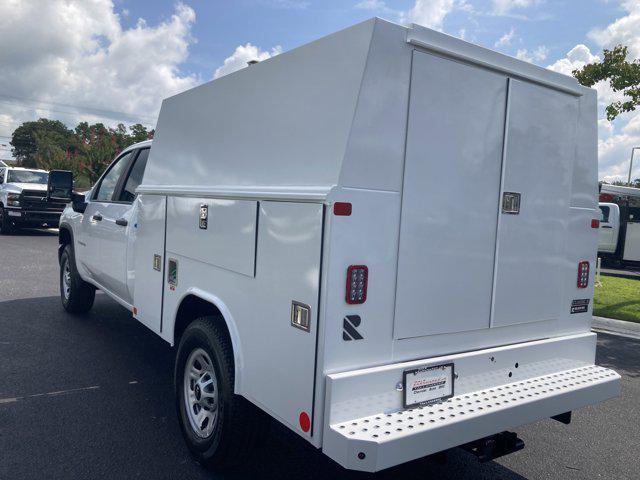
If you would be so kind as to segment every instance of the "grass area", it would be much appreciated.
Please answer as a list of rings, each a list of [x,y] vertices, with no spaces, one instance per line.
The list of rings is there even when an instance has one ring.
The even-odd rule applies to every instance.
[[[597,316],[629,321],[640,323],[640,280],[635,280],[613,277],[601,276],[602,286],[595,288],[594,302],[593,307],[593,314]]]

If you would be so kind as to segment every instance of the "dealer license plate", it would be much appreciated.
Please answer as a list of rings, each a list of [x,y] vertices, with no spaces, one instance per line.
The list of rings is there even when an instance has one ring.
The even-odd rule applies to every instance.
[[[447,399],[453,396],[454,392],[454,363],[444,364],[424,367],[403,371],[404,408],[406,408],[417,405],[422,405],[434,403]]]

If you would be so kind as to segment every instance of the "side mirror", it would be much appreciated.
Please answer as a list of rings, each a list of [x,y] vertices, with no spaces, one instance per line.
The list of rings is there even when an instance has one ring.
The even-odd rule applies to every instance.
[[[71,171],[57,170],[53,170],[49,173],[47,191],[47,200],[62,201],[68,202],[72,200],[73,182],[73,175]]]
[[[80,193],[72,192],[71,196],[72,208],[75,212],[80,213],[84,213],[86,209],[87,205],[85,195]]]

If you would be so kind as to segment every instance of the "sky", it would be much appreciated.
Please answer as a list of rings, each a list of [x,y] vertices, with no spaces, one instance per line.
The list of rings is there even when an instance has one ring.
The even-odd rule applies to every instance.
[[[599,59],[603,50],[621,43],[629,46],[632,59],[640,58],[640,0],[181,0],[0,0],[0,133],[0,158],[10,158],[10,134],[21,122],[42,117],[58,119],[73,127],[82,120],[110,125],[140,123],[154,127],[162,99],[246,66],[248,60],[263,60],[369,18],[377,16],[402,24],[417,23],[565,74]],[[619,96],[605,82],[596,86],[599,96],[599,178],[609,181],[626,178],[632,146],[640,146],[640,112],[625,113],[613,122],[606,121],[604,107]],[[640,178],[640,160],[636,163],[632,177]]]

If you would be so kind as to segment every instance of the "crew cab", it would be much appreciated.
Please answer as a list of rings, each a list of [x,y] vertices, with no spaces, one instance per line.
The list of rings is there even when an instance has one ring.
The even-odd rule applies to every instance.
[[[39,227],[43,226],[54,227],[58,226],[60,216],[65,206],[64,202],[50,200],[47,195],[48,172],[44,170],[15,167],[0,167],[0,233],[6,234],[20,227]]]
[[[199,461],[211,467],[246,462],[272,417],[346,468],[372,472],[459,446],[487,460],[524,447],[512,428],[549,417],[568,424],[572,411],[619,395],[620,375],[595,363],[596,336],[591,330],[594,267],[598,237],[596,93],[570,78],[416,25],[408,27],[373,19],[164,100],[153,141],[133,145],[118,155],[87,196],[73,193],[70,172],[51,171],[48,196],[69,202],[60,222],[60,288],[63,307],[72,314],[89,312],[98,288],[129,310],[136,319],[175,348],[174,391],[177,414],[186,444]]]

